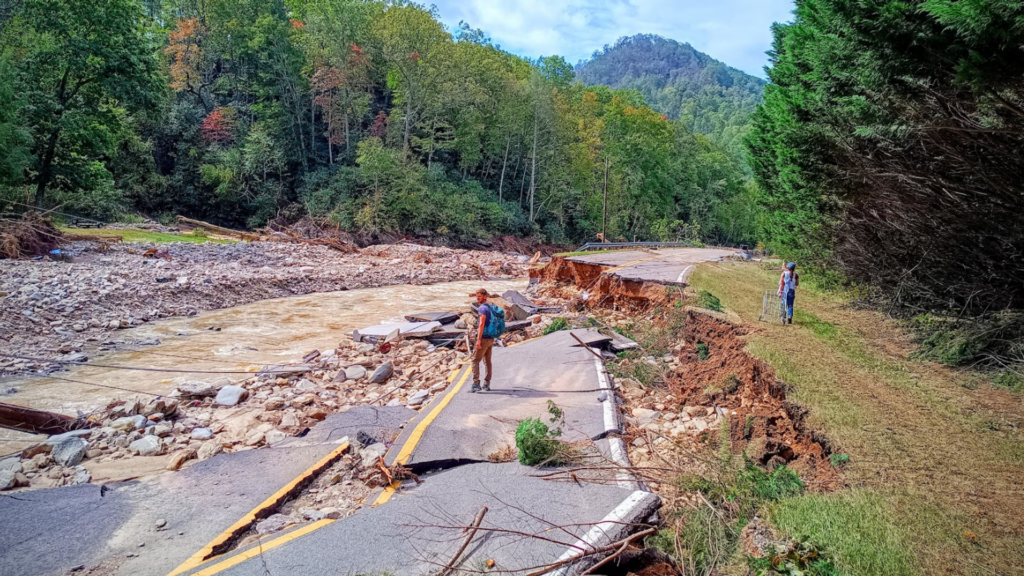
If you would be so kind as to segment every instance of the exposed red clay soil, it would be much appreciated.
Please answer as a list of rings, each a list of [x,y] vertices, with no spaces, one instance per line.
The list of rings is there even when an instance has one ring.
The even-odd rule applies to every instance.
[[[679,354],[680,365],[667,373],[666,382],[679,410],[689,406],[719,407],[729,415],[731,444],[734,450],[769,468],[784,464],[798,473],[812,491],[827,491],[840,487],[844,482],[829,460],[832,449],[827,438],[805,426],[806,410],[786,399],[787,385],[778,379],[770,366],[745,352],[744,328],[707,313],[688,309],[683,327],[684,346]],[[578,263],[555,257],[546,267],[531,269],[530,274],[578,303],[583,308],[607,308],[637,312],[668,304],[677,299],[675,293],[663,285],[622,280],[603,273],[604,268],[598,265]],[[707,346],[707,358],[701,361],[700,343]],[[578,298],[582,291],[589,293],[584,301]]]
[[[562,294],[563,296],[577,300],[583,308],[607,308],[618,310],[635,311],[669,303],[673,299],[667,287],[661,285],[622,279],[603,273],[605,268],[599,265],[573,262],[555,256],[545,267],[530,269],[530,278],[537,278],[544,283],[564,287],[569,284],[576,289],[587,293],[586,299],[572,298],[580,294]]]
[[[734,450],[743,451],[759,464],[770,467],[783,464],[797,472],[813,491],[833,490],[842,485],[842,480],[829,460],[831,449],[828,439],[805,426],[806,410],[786,399],[787,385],[778,379],[769,365],[746,352],[743,328],[711,315],[689,310],[683,327],[685,346],[680,353],[681,365],[676,371],[669,373],[667,380],[672,392],[679,400],[681,406],[715,406],[725,409],[730,416],[730,436]],[[707,346],[707,359],[700,360],[700,343]]]

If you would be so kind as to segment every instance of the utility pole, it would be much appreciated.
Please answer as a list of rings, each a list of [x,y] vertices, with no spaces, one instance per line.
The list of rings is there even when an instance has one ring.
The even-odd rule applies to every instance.
[[[610,164],[610,159],[606,157],[606,165],[604,183],[603,203],[602,226],[602,243],[607,242],[607,229],[606,225],[607,221],[607,209],[608,187],[608,180]]]

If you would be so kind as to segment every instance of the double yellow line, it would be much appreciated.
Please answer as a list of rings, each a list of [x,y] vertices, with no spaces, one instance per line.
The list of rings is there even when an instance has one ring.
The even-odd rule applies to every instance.
[[[424,432],[450,402],[466,382],[472,370],[464,364],[452,372],[448,379],[449,384],[453,382],[461,369],[465,366],[465,371],[457,383],[428,414],[425,418],[419,422],[403,445],[395,459],[394,464],[405,465],[411,457],[414,450],[422,438]],[[387,502],[394,494],[402,482],[397,481],[385,488],[371,506],[377,506]]]
[[[221,546],[242,529],[255,522],[259,512],[276,503],[290,492],[299,484],[315,474],[342,454],[349,448],[349,443],[344,443],[251,511],[182,564],[166,576],[176,576],[192,570],[217,557],[207,559],[217,547]],[[191,576],[211,576],[258,556],[264,552],[311,533],[336,521],[332,519],[323,519],[302,527],[250,548],[192,574]],[[417,425],[400,449],[394,463],[403,465],[407,463],[426,430],[451,401],[465,383],[471,373],[471,368],[464,363],[450,374],[446,381],[450,384],[455,381],[460,371],[465,368],[462,376],[458,381]],[[386,502],[394,495],[402,482],[395,482],[385,488],[372,505],[377,506]]]
[[[174,570],[167,576],[177,576],[197,567],[208,560],[215,550],[228,542],[240,532],[256,522],[260,513],[278,504],[301,484],[328,467],[348,449],[350,444],[345,442],[265,500],[226,530],[221,533],[200,550]]]

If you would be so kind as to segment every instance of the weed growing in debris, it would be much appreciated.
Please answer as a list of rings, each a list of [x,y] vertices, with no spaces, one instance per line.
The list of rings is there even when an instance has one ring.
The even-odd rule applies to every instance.
[[[544,331],[543,334],[546,335],[559,331],[568,330],[569,326],[567,320],[562,317],[556,317],[552,322]]]
[[[834,454],[830,455],[830,462],[832,466],[838,466],[842,464],[848,463],[850,460],[850,455],[843,453],[845,454]]]
[[[727,395],[735,393],[738,389],[740,385],[739,377],[734,373],[727,376],[717,385],[708,386],[705,390],[706,395],[713,396],[720,393]]]
[[[794,576],[842,576],[831,560],[824,558],[822,552],[813,543],[805,540],[796,544],[784,554],[763,558],[748,558],[748,566],[756,576],[771,576],[775,575]]]
[[[704,361],[708,359],[710,353],[709,348],[707,344],[700,341],[696,346],[699,361]]]
[[[722,312],[722,305],[720,299],[707,290],[700,290],[695,301],[696,306],[718,312]]]

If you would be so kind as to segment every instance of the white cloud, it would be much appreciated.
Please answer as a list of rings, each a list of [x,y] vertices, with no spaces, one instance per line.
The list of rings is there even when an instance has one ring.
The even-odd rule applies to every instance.
[[[713,3],[702,0],[512,0],[437,0],[436,4],[445,23],[453,27],[461,20],[476,28],[481,28],[506,50],[528,57],[557,54],[574,63],[622,37],[642,33],[650,33],[689,43],[699,50],[734,67],[762,77],[767,58],[764,53],[771,47],[771,23],[779,21],[790,21],[794,0],[719,0]]]

